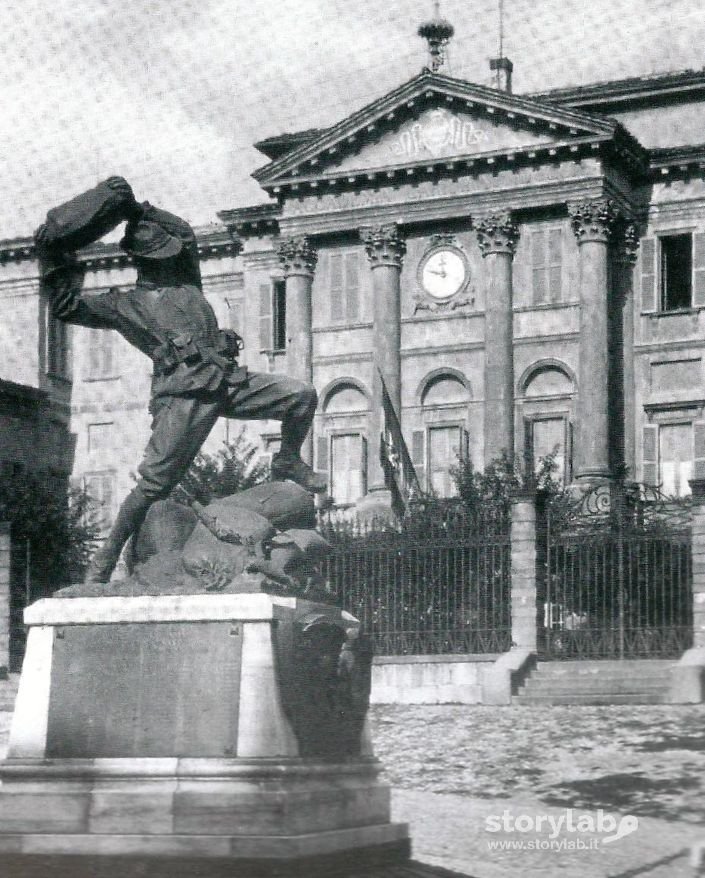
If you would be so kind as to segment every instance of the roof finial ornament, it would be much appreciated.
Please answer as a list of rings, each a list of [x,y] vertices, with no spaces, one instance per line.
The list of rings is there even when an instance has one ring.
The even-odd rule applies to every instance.
[[[434,10],[433,18],[420,26],[417,31],[418,35],[427,40],[429,51],[429,65],[426,69],[433,73],[437,73],[445,61],[445,48],[455,32],[452,24],[440,16],[439,5],[439,0],[434,0],[433,6]]]

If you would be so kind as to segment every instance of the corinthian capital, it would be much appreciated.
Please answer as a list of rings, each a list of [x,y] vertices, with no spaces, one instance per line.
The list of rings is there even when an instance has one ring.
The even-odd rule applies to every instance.
[[[483,257],[493,253],[504,253],[513,256],[519,239],[519,228],[512,220],[510,214],[502,213],[489,216],[476,222],[475,227],[478,241]]]
[[[406,248],[406,244],[396,224],[379,225],[360,230],[360,236],[364,244],[369,261],[373,268],[379,265],[390,265],[401,269]]]
[[[306,235],[299,237],[290,237],[283,240],[279,246],[279,260],[283,268],[285,276],[302,275],[313,277],[317,262],[317,252]]]
[[[579,244],[591,241],[606,243],[610,240],[616,225],[620,218],[620,214],[613,201],[608,199],[599,199],[573,203],[568,206],[573,231]]]

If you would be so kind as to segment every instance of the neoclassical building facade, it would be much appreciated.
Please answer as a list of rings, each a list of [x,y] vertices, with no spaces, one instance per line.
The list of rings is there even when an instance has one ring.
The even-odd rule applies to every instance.
[[[286,372],[314,383],[321,402],[307,453],[318,468],[329,473],[331,496],[340,507],[387,501],[399,461],[407,452],[422,488],[446,495],[453,490],[449,469],[463,456],[480,468],[504,451],[529,467],[553,451],[565,482],[588,484],[624,473],[674,494],[688,493],[688,479],[705,465],[703,366],[705,300],[705,72],[688,72],[518,96],[505,87],[493,89],[427,70],[330,128],[275,136],[256,145],[268,162],[254,175],[270,201],[218,210],[219,223],[200,235],[205,290],[222,324],[236,329],[245,337],[245,361],[251,369]],[[65,345],[64,372],[41,379],[68,410],[75,440],[69,469],[105,502],[106,521],[128,489],[148,432],[149,362],[108,331],[74,329],[60,338],[39,297],[30,241],[1,243],[0,293],[6,314],[30,311],[45,328],[41,337]],[[125,256],[108,245],[85,252],[91,289],[130,284],[133,273]],[[276,449],[277,423],[249,425],[264,455]],[[239,428],[223,423],[213,430],[211,449]],[[5,354],[2,378],[11,378],[13,353]]]

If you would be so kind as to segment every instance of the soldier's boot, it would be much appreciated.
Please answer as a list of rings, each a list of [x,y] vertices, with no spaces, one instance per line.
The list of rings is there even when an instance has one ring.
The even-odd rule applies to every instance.
[[[147,499],[138,486],[125,499],[120,509],[116,520],[106,540],[90,561],[84,579],[85,583],[108,583],[113,571],[120,557],[121,552],[125,544],[131,535],[138,530],[144,520],[147,511],[152,501]]]
[[[281,452],[273,456],[271,467],[272,480],[290,480],[312,493],[321,493],[327,490],[327,482],[326,477],[315,471],[303,461],[301,457],[292,453]]]

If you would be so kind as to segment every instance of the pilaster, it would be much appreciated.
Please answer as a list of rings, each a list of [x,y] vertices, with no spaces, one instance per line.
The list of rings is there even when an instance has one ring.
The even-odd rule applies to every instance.
[[[631,222],[623,226],[618,242],[615,263],[617,293],[615,297],[613,336],[615,343],[613,362],[615,363],[614,380],[610,379],[610,386],[615,385],[621,397],[617,406],[620,432],[622,464],[630,478],[634,479],[636,471],[636,436],[634,334],[634,293],[633,278],[639,245],[639,236],[637,227]]]

